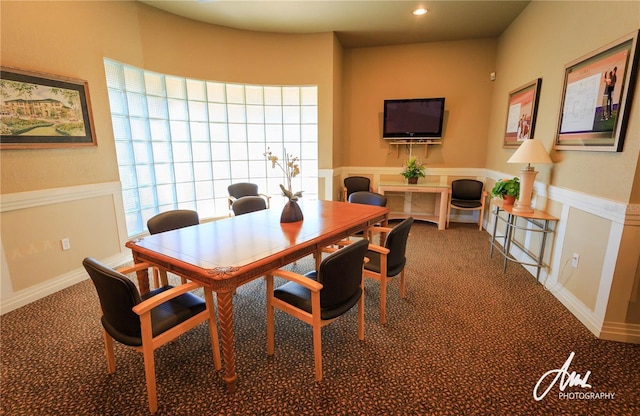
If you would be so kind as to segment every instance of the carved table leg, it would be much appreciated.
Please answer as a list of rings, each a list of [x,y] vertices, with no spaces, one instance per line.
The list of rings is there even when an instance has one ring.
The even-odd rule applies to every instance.
[[[221,332],[223,356],[225,365],[225,374],[224,378],[227,384],[228,391],[232,394],[235,390],[237,376],[235,369],[234,333],[233,314],[233,292],[227,291],[222,292],[217,292],[218,310]]]

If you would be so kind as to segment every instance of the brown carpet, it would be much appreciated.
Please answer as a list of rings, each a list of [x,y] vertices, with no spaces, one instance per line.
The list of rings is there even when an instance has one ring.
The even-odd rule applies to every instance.
[[[397,281],[390,285],[386,326],[379,325],[378,286],[373,280],[366,283],[366,341],[358,342],[356,310],[323,329],[324,381],[314,382],[311,330],[307,325],[276,311],[276,354],[272,357],[266,356],[265,287],[262,278],[239,289],[234,302],[238,380],[237,392],[228,394],[220,372],[214,369],[205,325],[156,351],[159,415],[625,415],[640,414],[640,346],[598,340],[522,267],[512,264],[503,275],[500,258],[489,259],[488,235],[469,224],[454,224],[446,231],[438,231],[433,224],[415,223],[408,248],[407,299],[399,299]],[[110,376],[106,371],[97,297],[88,280],[1,317],[1,354],[0,415],[143,415],[148,413],[142,355],[117,343],[116,348],[116,373]],[[579,374],[591,388],[559,380],[540,402],[533,399],[534,386],[547,371],[560,369],[573,351],[575,355],[567,372]],[[313,263],[305,258],[291,268],[304,273]],[[540,395],[553,379],[550,375],[540,387]]]

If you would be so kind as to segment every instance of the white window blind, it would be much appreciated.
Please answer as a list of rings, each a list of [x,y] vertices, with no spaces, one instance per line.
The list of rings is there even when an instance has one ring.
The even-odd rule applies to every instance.
[[[284,183],[283,173],[266,162],[263,153],[269,148],[282,159],[284,152],[300,157],[301,174],[294,179],[294,190],[304,190],[304,199],[318,199],[317,86],[270,86],[237,84],[191,79],[156,73],[105,59],[105,69],[128,234],[134,236],[146,231],[146,221],[157,213],[173,209],[194,209],[203,218],[227,216],[227,185],[239,182],[250,182],[258,184],[260,192],[274,196],[280,195],[279,183]]]

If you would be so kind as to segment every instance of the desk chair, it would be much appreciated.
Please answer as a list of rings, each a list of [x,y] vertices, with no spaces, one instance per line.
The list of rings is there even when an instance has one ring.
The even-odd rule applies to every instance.
[[[413,223],[413,218],[409,217],[394,227],[393,228],[378,226],[368,228],[369,235],[369,239],[373,238],[372,233],[387,233],[383,246],[370,244],[366,256],[370,261],[364,265],[364,276],[376,280],[380,282],[380,323],[386,324],[386,305],[387,285],[393,277],[400,275],[400,297],[405,298],[405,269],[406,259],[405,254],[407,241],[411,227]]]
[[[179,209],[177,210],[172,210],[160,213],[151,218],[147,222],[147,227],[151,235],[200,224],[198,212],[191,210]],[[167,271],[163,269],[153,268],[154,284],[156,288],[168,285]],[[186,279],[181,277],[182,283],[186,283]]]
[[[303,276],[289,271],[279,270],[267,274],[267,344],[269,356],[274,354],[274,308],[277,308],[313,326],[313,335],[315,370],[315,381],[322,381],[321,328],[332,322],[358,304],[358,338],[364,341],[364,327],[363,264],[369,241],[363,239],[331,254],[322,261],[317,271],[309,272]],[[274,276],[290,280],[274,290]]]
[[[361,191],[366,191],[373,192],[370,185],[370,179],[366,177],[358,176],[352,176],[344,179],[343,196],[343,201],[348,201],[349,196],[354,192]]]
[[[252,196],[258,196],[264,199],[266,203],[266,207],[269,208],[270,206],[270,197],[264,194],[258,192],[258,185],[252,183],[244,182],[229,185],[228,188],[229,195],[228,198],[228,208],[231,212],[233,203],[237,200],[243,197]]]
[[[109,268],[92,258],[85,258],[83,264],[97,291],[102,311],[102,322],[108,373],[115,373],[114,339],[143,353],[149,409],[153,415],[158,409],[155,372],[154,350],[175,339],[203,322],[208,321],[213,358],[216,370],[221,369],[221,362],[213,299],[211,289],[204,287],[205,300],[189,292],[201,286],[193,282],[175,287],[167,286],[154,290],[141,297],[134,283],[119,272]],[[124,274],[149,267],[147,263],[139,263],[134,267],[124,270]]]
[[[452,182],[451,186],[446,226],[449,227],[450,218],[452,209],[471,211],[479,210],[479,230],[482,230],[485,201],[487,196],[487,192],[483,190],[484,185],[482,181],[471,179],[459,179]]]

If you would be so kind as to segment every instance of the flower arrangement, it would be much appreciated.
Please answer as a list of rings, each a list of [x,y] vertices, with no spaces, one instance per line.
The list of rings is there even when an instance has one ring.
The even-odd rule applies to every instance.
[[[292,185],[292,179],[300,173],[299,163],[299,157],[295,157],[291,154],[287,154],[285,148],[284,156],[284,160],[281,164],[280,158],[273,154],[269,147],[263,155],[272,163],[272,168],[278,167],[282,170],[286,177],[287,187],[281,184],[280,187],[284,195],[291,201],[296,201],[302,197],[302,191],[299,191],[293,194]]]
[[[425,177],[425,165],[419,160],[412,156],[410,159],[404,162],[403,169],[401,175],[407,179],[421,177]]]

